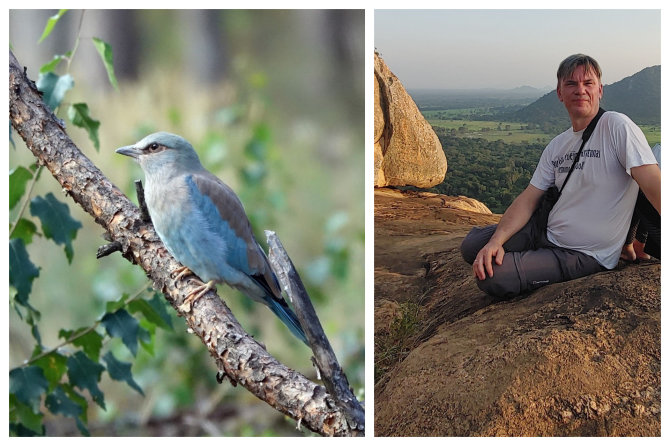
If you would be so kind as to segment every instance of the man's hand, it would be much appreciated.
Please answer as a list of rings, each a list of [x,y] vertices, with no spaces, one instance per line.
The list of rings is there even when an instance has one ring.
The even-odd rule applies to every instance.
[[[493,277],[493,261],[494,257],[497,265],[502,265],[505,252],[503,245],[509,238],[515,234],[527,223],[533,212],[537,207],[540,200],[544,192],[530,184],[512,203],[502,217],[495,232],[487,244],[478,253],[473,264],[473,271],[476,277],[480,280],[485,280],[487,272],[489,277]]]
[[[502,244],[496,242],[492,240],[480,250],[473,263],[473,271],[476,277],[480,280],[484,280],[487,272],[489,277],[493,277],[493,261],[494,257],[497,265],[502,265],[505,252]]]

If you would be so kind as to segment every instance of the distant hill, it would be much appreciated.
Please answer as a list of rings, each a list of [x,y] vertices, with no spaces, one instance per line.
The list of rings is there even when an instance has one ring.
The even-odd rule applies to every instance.
[[[638,124],[660,124],[661,110],[661,65],[646,68],[635,74],[612,84],[604,86],[601,106],[606,110],[617,111],[625,114]],[[570,123],[563,104],[559,101],[555,89],[531,104],[513,113],[512,116],[515,120],[544,125],[548,124],[553,126],[568,127]]]
[[[604,87],[602,107],[607,110],[618,111],[627,115],[638,124],[660,124],[661,112],[661,65],[646,68],[635,74],[611,85]]]

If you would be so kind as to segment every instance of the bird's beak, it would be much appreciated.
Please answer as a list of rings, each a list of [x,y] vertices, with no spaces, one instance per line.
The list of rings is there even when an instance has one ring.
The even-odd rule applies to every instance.
[[[134,146],[126,146],[119,148],[116,150],[116,154],[117,153],[131,157],[137,159],[141,152]]]

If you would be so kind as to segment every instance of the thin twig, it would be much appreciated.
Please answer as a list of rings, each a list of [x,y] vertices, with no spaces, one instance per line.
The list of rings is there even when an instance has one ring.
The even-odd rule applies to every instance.
[[[98,248],[96,255],[96,260],[106,256],[118,251],[122,251],[122,245],[119,241],[114,241],[110,243],[102,246]]]
[[[79,45],[80,41],[81,33],[83,25],[83,20],[86,10],[82,10],[81,13],[77,31],[77,35],[76,37],[74,46],[71,55],[67,58],[66,73],[69,73],[70,69],[71,63],[75,55]]]

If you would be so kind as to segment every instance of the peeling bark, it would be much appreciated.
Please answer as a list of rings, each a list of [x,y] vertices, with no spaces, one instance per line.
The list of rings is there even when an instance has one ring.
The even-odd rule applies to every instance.
[[[179,309],[187,295],[197,288],[197,283],[188,279],[176,281],[169,274],[181,265],[167,252],[150,223],[143,221],[140,211],[73,143],[66,133],[64,125],[45,105],[38,90],[10,50],[9,57],[9,112],[12,125],[41,164],[47,167],[69,196],[88,213],[106,230],[109,241],[119,247],[123,257],[142,268],[151,280],[155,289],[160,290],[179,315],[183,316],[188,326],[204,343],[217,365],[220,379],[225,374],[234,385],[238,383],[277,410],[293,418],[311,430],[322,435],[337,436],[364,436],[364,425],[349,425],[345,411],[324,388],[277,361],[263,347],[244,331],[229,309],[214,291],[210,291],[197,301],[187,313]]]

